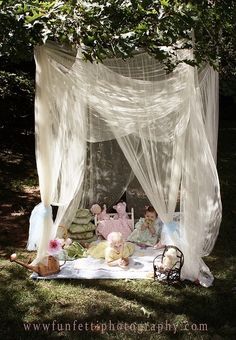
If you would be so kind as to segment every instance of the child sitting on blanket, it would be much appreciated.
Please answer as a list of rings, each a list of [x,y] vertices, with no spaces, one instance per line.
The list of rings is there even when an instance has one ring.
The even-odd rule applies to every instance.
[[[144,218],[140,218],[138,222],[136,223],[134,231],[130,234],[127,240],[141,245],[150,246],[155,246],[158,242],[160,240],[161,230],[161,225],[162,223],[158,217],[158,215],[154,208],[151,206],[147,207],[146,208]]]
[[[128,266],[129,262],[128,257],[132,255],[135,247],[132,243],[125,242],[120,232],[111,232],[108,236],[106,241],[102,241],[97,244],[92,244],[88,250],[87,249],[87,254],[95,258],[104,258],[106,263],[110,266],[119,266],[123,268]]]

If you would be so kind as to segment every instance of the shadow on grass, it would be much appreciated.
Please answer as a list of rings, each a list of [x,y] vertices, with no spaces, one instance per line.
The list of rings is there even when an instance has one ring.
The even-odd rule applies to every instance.
[[[11,339],[15,329],[19,339],[58,338],[64,336],[73,339],[81,338],[88,339],[112,339],[111,335],[115,336],[114,339],[133,339],[137,338],[137,332],[123,329],[119,329],[119,336],[112,328],[106,333],[102,334],[101,323],[109,327],[109,323],[114,325],[121,324],[137,324],[142,325],[146,323],[165,326],[166,322],[171,325],[175,324],[179,328],[175,338],[183,339],[194,335],[194,339],[210,339],[216,334],[230,340],[235,331],[234,325],[234,315],[235,307],[232,294],[228,291],[220,291],[221,284],[228,280],[227,276],[222,282],[218,281],[216,286],[208,289],[187,284],[185,288],[180,290],[170,286],[165,286],[148,281],[86,280],[64,280],[56,281],[42,280],[34,281],[29,279],[27,274],[23,268],[6,265],[4,269],[4,274],[1,278],[1,300],[0,309],[2,334],[1,338]],[[167,339],[173,335],[173,330],[164,329],[160,334],[156,333],[157,339]],[[78,331],[78,324],[86,325],[94,325],[94,330]],[[199,330],[192,331],[189,327],[197,327],[204,324],[207,328],[204,334]],[[150,340],[153,332],[143,331],[138,335]],[[31,329],[38,323],[40,330]],[[24,324],[30,327],[28,331],[24,329]],[[142,309],[152,314],[147,316]],[[75,330],[72,329],[75,322]],[[45,330],[41,329],[44,324]],[[67,323],[69,328],[65,329]]]

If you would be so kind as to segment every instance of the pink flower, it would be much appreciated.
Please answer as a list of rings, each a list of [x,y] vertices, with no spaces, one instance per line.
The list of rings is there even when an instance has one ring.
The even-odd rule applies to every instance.
[[[62,250],[62,245],[59,239],[53,239],[55,240],[51,240],[49,243],[49,248],[48,250],[50,255],[54,255],[58,253]]]

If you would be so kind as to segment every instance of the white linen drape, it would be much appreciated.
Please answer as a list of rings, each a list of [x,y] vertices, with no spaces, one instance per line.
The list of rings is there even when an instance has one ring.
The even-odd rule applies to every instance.
[[[79,94],[75,97],[70,85],[66,80],[67,76],[66,73],[58,72],[51,61],[50,57],[42,46],[35,49],[36,73],[35,121],[36,151],[36,158],[42,204],[41,203],[33,213],[34,218],[30,221],[34,224],[30,226],[31,232],[29,236],[28,247],[37,243],[38,249],[38,253],[35,262],[43,258],[47,253],[49,240],[55,237],[58,224],[63,216],[66,208],[74,197],[81,191],[85,167],[86,157],[86,140],[87,130],[85,105],[83,99]],[[51,205],[56,205],[60,206],[55,224],[53,224],[51,210]],[[40,227],[40,229],[37,235],[34,230]],[[75,85],[77,79],[73,79]]]
[[[186,278],[193,280],[199,279],[199,272],[204,269],[204,263],[201,258],[209,254],[213,247],[218,234],[221,218],[221,203],[218,178],[215,163],[205,131],[203,116],[201,113],[201,105],[199,89],[198,87],[193,90],[193,96],[194,100],[191,101],[191,114],[187,131],[184,150],[181,187],[181,211],[180,226],[181,230],[180,234],[182,251],[186,254],[183,275]]]
[[[180,189],[181,204],[180,241],[178,245],[183,251],[185,256],[184,277],[193,280],[198,279],[204,265],[201,258],[209,253],[212,249],[218,233],[221,217],[220,191],[215,162],[216,157],[218,113],[217,108],[217,77],[214,71],[207,67],[198,76],[193,67],[181,63],[171,74],[167,74],[161,65],[154,58],[142,53],[127,61],[118,59],[106,60],[103,65],[83,61],[80,52],[76,56],[51,43],[36,49],[37,88],[36,95],[36,154],[42,200],[46,213],[41,214],[44,228],[39,246],[38,257],[45,253],[50,237],[55,236],[56,227],[62,219],[69,220],[81,202],[84,174],[86,165],[90,164],[86,158],[86,143],[109,143],[112,139],[116,139],[123,153],[149,200],[158,212],[163,222],[171,222],[176,207],[177,197]],[[122,177],[127,176],[121,187],[126,186],[130,179],[130,172],[121,173],[121,166],[113,166],[113,170],[118,182]],[[51,219],[47,221],[48,207],[52,204],[60,206],[54,226]],[[93,171],[94,176],[89,177],[89,189],[95,200],[95,185],[98,181],[99,172]],[[97,156],[98,147],[90,147],[89,157]],[[103,188],[108,194],[112,187],[111,183],[104,181]],[[182,52],[186,58],[191,57],[191,51]],[[103,167],[102,162],[96,166]],[[104,158],[109,155],[105,151]]]
[[[201,100],[203,107],[203,120],[206,132],[206,134],[211,150],[213,157],[216,163],[217,157],[217,149],[218,135],[219,113],[219,104],[218,100],[219,86],[219,74],[210,67],[206,66],[199,71],[198,80],[199,78],[199,86],[201,94]]]

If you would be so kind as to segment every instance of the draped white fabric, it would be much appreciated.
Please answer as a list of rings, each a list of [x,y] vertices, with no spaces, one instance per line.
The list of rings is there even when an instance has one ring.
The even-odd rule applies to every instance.
[[[183,276],[192,280],[198,279],[203,266],[201,257],[210,253],[217,237],[221,219],[221,207],[219,183],[216,169],[217,133],[218,124],[217,97],[217,74],[207,66],[197,75],[195,69],[185,64],[180,64],[171,74],[167,74],[159,62],[147,54],[140,54],[126,61],[118,59],[107,60],[103,63],[84,62],[79,52],[75,55],[51,43],[36,49],[37,88],[36,93],[36,153],[40,187],[43,205],[47,208],[50,204],[59,205],[58,214],[54,226],[45,224],[38,251],[38,258],[42,257],[50,238],[55,234],[56,228],[61,221],[70,221],[79,205],[84,205],[103,199],[112,204],[113,199],[118,199],[127,187],[133,172],[141,185],[148,199],[158,212],[163,222],[171,222],[180,190],[181,205],[180,241],[176,245],[184,251],[185,259]],[[185,56],[191,58],[191,53],[187,51]]]
[[[52,204],[62,206],[63,213],[76,194],[81,191],[85,168],[86,156],[86,138],[87,134],[86,113],[84,101],[79,92],[75,97],[75,93],[71,89],[71,83],[67,83],[65,75],[61,72],[58,72],[55,66],[45,54],[46,50],[42,47],[35,50],[36,70],[36,84],[35,117],[36,153],[36,158],[42,204],[42,210],[49,209]],[[39,261],[47,252],[49,240],[55,236],[58,223],[63,214],[59,211],[57,220],[57,224],[53,224],[52,217],[42,213],[41,209],[37,208],[39,212],[38,217],[41,221],[41,235],[38,233],[38,240],[31,241],[36,227],[32,226],[28,244],[32,244],[36,243],[38,246],[38,255],[35,262]],[[37,220],[36,216],[33,220]]]
[[[208,141],[211,148],[212,154],[216,163],[217,157],[217,150],[218,134],[219,112],[219,107],[218,98],[219,86],[219,77],[218,73],[213,70],[213,69],[209,67],[205,67],[199,71],[199,87],[201,92],[201,96],[203,108],[202,113],[203,111],[203,119],[207,136]]]

